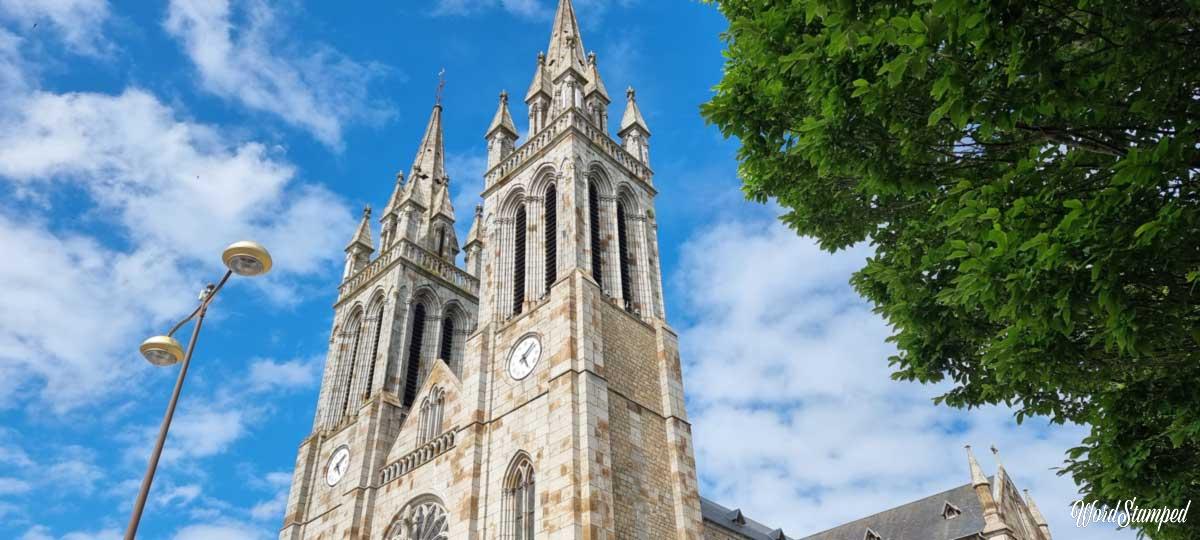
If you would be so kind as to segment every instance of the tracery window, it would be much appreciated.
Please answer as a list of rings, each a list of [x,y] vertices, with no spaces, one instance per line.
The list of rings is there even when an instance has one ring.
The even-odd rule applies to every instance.
[[[411,406],[414,402],[417,389],[417,379],[420,373],[420,359],[424,336],[426,311],[423,304],[418,303],[413,309],[412,315],[413,319],[408,351],[408,363],[406,371],[404,405]]]
[[[422,444],[437,437],[442,432],[442,422],[444,414],[445,392],[441,387],[435,386],[431,390],[428,396],[422,401],[418,427],[418,445]]]
[[[513,465],[505,482],[505,504],[507,511],[507,533],[506,537],[512,540],[533,540],[536,527],[535,514],[536,503],[535,492],[535,482],[533,466],[527,456],[522,455]]]
[[[448,527],[448,514],[442,505],[433,501],[429,501],[416,504],[411,503],[404,508],[397,517],[385,536],[385,540],[449,540]]]
[[[520,314],[525,298],[525,289],[526,241],[527,216],[525,206],[521,205],[517,211],[514,227],[515,239],[513,263],[513,315]]]
[[[600,243],[600,224],[599,201],[597,187],[594,181],[589,181],[588,190],[588,208],[590,227],[590,242],[591,252],[592,274],[593,279],[604,289],[603,275],[602,258]]]
[[[544,278],[545,284],[545,291],[549,292],[550,287],[557,279],[557,222],[556,218],[557,206],[556,187],[552,184],[547,188],[544,200],[544,212],[545,274]]]

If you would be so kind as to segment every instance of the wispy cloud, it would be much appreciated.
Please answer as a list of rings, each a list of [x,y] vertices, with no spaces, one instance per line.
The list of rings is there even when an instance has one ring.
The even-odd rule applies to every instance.
[[[14,22],[29,30],[30,34],[39,27],[47,31],[56,33],[67,48],[76,53],[94,56],[108,53],[113,47],[112,43],[104,37],[103,30],[110,13],[107,0],[0,0],[0,17]]]
[[[235,13],[227,0],[171,0],[165,25],[169,33],[181,41],[188,56],[198,71],[203,89],[215,95],[236,102],[249,109],[272,114],[289,124],[307,131],[326,145],[340,150],[343,131],[348,123],[355,121],[377,122],[392,116],[391,108],[369,97],[369,84],[386,72],[380,64],[355,61],[327,44],[315,43],[300,51],[285,38],[278,13],[264,1],[254,0]]]

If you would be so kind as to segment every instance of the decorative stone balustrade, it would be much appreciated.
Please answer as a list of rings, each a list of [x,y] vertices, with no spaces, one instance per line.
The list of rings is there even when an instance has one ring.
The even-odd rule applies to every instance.
[[[401,256],[419,267],[455,286],[475,296],[479,295],[479,283],[478,279],[437,255],[409,241],[404,240],[387,250],[339,287],[339,301],[357,292],[389,267]]]
[[[427,442],[403,457],[384,468],[381,473],[381,485],[387,483],[408,473],[454,447],[456,429],[452,429]]]
[[[546,147],[561,134],[570,129],[574,129],[596,145],[609,157],[628,170],[635,176],[648,184],[652,183],[652,176],[649,167],[624,149],[603,131],[597,128],[586,116],[576,109],[572,108],[562,113],[540,132],[513,151],[513,153],[485,174],[486,188],[490,188],[503,177],[522,166],[533,156]]]

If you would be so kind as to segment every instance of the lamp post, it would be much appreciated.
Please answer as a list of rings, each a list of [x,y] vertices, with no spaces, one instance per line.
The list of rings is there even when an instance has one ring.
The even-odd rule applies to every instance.
[[[222,260],[228,269],[217,284],[210,284],[200,293],[199,305],[191,314],[177,324],[165,335],[151,337],[141,344],[140,351],[147,361],[157,366],[167,366],[182,362],[178,376],[137,498],[134,504],[130,521],[125,536],[125,540],[134,540],[140,520],[176,407],[202,323],[209,305],[232,274],[250,277],[264,274],[270,270],[272,263],[271,257],[264,247],[254,242],[242,241],[231,245],[224,250]],[[186,351],[172,335],[193,318],[195,322]]]

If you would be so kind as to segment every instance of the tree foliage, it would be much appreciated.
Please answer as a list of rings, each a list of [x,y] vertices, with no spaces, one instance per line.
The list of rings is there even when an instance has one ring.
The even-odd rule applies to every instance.
[[[1001,403],[1016,407],[1018,421],[1030,415],[1091,425],[1090,435],[1068,453],[1066,468],[1089,498],[1109,502],[1137,497],[1140,506],[1179,506],[1200,496],[1200,229],[1200,5],[1192,2],[1095,0],[1056,2],[937,0],[902,1],[716,0],[729,22],[725,75],[702,113],[726,135],[740,139],[740,172],[747,197],[761,201],[774,197],[788,210],[782,220],[832,251],[869,239],[876,251],[851,282],[894,327],[894,378],[925,383],[951,380],[954,387],[938,399],[958,408]],[[1147,531],[1154,538],[1200,538],[1200,528],[1193,524]]]

